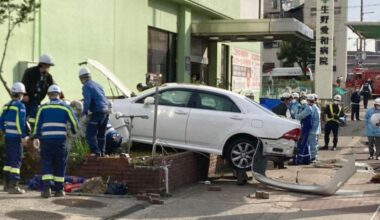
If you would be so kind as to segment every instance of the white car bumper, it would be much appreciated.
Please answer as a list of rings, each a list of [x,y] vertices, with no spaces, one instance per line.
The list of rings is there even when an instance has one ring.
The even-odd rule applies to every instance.
[[[296,144],[294,141],[283,139],[274,140],[266,139],[262,139],[263,145],[263,155],[279,156],[284,157],[292,157],[294,153],[294,150],[296,146]]]

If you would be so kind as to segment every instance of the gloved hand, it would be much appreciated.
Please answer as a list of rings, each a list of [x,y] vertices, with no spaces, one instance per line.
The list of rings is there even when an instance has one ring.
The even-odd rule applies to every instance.
[[[28,143],[29,137],[27,136],[21,139],[21,145],[25,147],[26,145],[27,147],[27,141]]]

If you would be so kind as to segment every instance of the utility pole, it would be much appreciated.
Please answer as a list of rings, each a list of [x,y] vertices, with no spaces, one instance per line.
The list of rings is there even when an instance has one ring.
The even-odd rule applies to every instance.
[[[362,23],[363,19],[363,14],[364,16],[363,9],[363,0],[361,0],[360,11],[360,20]],[[363,38],[362,40],[361,36],[359,36],[360,42],[360,46],[359,48],[360,52],[363,52]]]

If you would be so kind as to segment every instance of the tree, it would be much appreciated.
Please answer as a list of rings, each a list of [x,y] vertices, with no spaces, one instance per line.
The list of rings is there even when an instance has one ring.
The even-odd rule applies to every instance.
[[[281,52],[277,53],[277,58],[282,61],[289,63],[297,63],[302,70],[304,74],[305,76],[306,74],[308,65],[310,64],[313,59],[314,54],[311,46],[312,46],[311,42],[302,41],[298,42],[297,41],[293,42],[285,42],[285,41],[280,44],[280,51]]]
[[[16,27],[21,25],[21,24],[29,22],[34,20],[33,16],[36,9],[40,7],[40,5],[36,3],[36,0],[0,0],[0,25],[7,25],[4,42],[4,46],[0,63],[0,80],[3,85],[8,93],[10,95],[10,90],[5,79],[3,75],[4,62],[7,54],[8,45],[12,35]]]

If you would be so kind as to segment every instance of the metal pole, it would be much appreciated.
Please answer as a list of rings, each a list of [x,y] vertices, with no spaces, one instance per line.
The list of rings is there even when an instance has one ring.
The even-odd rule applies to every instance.
[[[361,0],[360,11],[360,20],[362,23],[363,19],[363,0]],[[361,36],[359,36],[360,42],[360,46],[359,48],[361,53],[363,50],[363,38],[362,40]]]
[[[158,82],[156,82],[155,99],[154,116],[153,134],[152,146],[153,145],[152,154],[153,158],[156,154],[156,143],[157,129],[157,125],[158,107],[158,103],[159,95]]]
[[[283,0],[280,0],[280,18],[284,18],[283,4]]]

